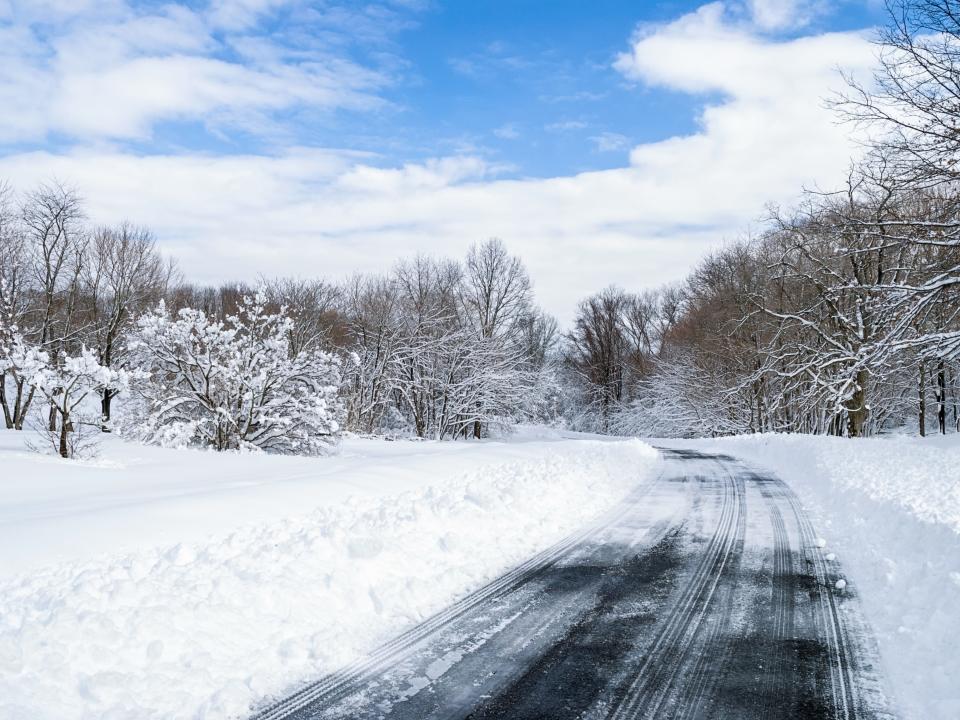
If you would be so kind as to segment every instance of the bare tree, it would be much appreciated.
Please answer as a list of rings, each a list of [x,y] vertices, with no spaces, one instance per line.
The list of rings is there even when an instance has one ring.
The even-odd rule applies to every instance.
[[[454,346],[463,326],[458,305],[458,295],[462,278],[462,270],[458,263],[419,256],[410,261],[400,262],[395,271],[395,280],[398,290],[400,329],[400,347],[394,361],[395,387],[398,397],[410,413],[416,434],[421,437],[438,433],[438,421],[444,416],[443,395],[440,385],[443,378],[449,377],[448,365],[456,362]]]
[[[386,413],[391,407],[395,386],[393,372],[396,366],[401,333],[398,315],[400,299],[397,284],[390,278],[379,276],[364,276],[359,275],[348,280],[342,293],[342,312],[349,330],[344,347],[347,357],[344,367],[344,389],[346,396],[346,422],[349,429],[373,434],[380,426]]]
[[[2,345],[8,353],[13,351],[15,333],[20,333],[27,309],[26,300],[27,261],[24,235],[17,215],[12,187],[5,183],[0,183],[0,332],[2,336]],[[15,364],[6,361],[0,377],[0,405],[3,409],[5,426],[9,429],[18,428],[22,423],[21,407],[24,401],[24,382],[16,377]],[[13,400],[7,398],[7,380],[13,385]]]
[[[14,227],[7,235],[13,239],[4,241],[5,253],[13,265],[5,270],[4,310],[7,324],[16,326],[25,339],[54,358],[60,358],[66,349],[78,340],[81,329],[74,324],[80,293],[80,279],[83,268],[86,239],[81,221],[83,216],[80,200],[76,192],[62,185],[54,183],[41,186],[27,195],[19,210]],[[25,377],[9,370],[4,376],[4,391],[0,396],[7,424],[14,429],[21,429],[30,409],[36,390]],[[55,428],[57,416],[55,406],[51,405],[49,418],[50,428]],[[9,377],[12,387],[12,398],[7,392],[6,381]],[[12,224],[10,213],[6,211],[6,224]]]
[[[90,329],[85,336],[96,350],[99,363],[106,368],[123,367],[124,349],[123,339],[134,317],[161,299],[176,273],[175,267],[164,261],[157,249],[154,237],[147,229],[124,223],[114,228],[101,227],[95,231],[90,246],[90,259],[85,270],[85,285],[84,292]],[[102,427],[107,432],[111,416],[111,403],[116,394],[115,389],[105,386],[100,390]]]
[[[931,184],[958,179],[960,152],[960,63],[960,17],[955,0],[893,0],[887,4],[888,25],[880,30],[876,41],[879,49],[879,66],[870,87],[848,77],[849,91],[835,100],[834,105],[842,117],[868,127],[871,131],[876,150],[892,168],[901,182]]]
[[[297,353],[304,349],[322,345],[342,345],[347,330],[339,311],[341,288],[334,284],[318,279],[281,278],[270,280],[262,277],[260,283],[270,303],[278,308],[283,307],[292,321],[290,344],[291,352]]]
[[[609,420],[615,406],[625,399],[625,374],[630,346],[624,321],[625,314],[630,306],[630,297],[619,288],[611,287],[582,301],[579,306],[573,330],[567,336],[568,346],[567,361],[581,379],[587,392],[588,401],[599,417],[599,427],[606,432],[609,428]]]
[[[522,324],[529,311],[532,295],[532,288],[528,274],[522,262],[518,257],[510,256],[503,242],[496,237],[481,244],[474,244],[468,252],[464,267],[464,280],[462,284],[461,295],[467,321],[482,339],[494,341],[505,346],[515,343]],[[474,438],[480,438],[482,434],[482,424],[478,419],[473,426]]]
[[[528,274],[522,262],[518,257],[510,255],[501,239],[493,238],[481,244],[474,244],[469,250],[464,266],[464,280],[462,294],[463,303],[470,321],[475,324],[482,337],[489,338],[511,333],[528,310],[531,303],[532,288]]]

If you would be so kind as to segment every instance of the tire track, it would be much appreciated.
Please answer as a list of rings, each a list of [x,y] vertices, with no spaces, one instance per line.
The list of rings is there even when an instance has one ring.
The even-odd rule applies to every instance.
[[[772,643],[777,650],[775,671],[765,676],[766,691],[765,695],[767,712],[774,712],[789,695],[788,689],[790,663],[787,643],[794,635],[794,625],[796,582],[793,554],[786,524],[777,502],[778,496],[783,497],[782,488],[776,485],[777,481],[754,473],[751,477],[758,488],[768,510],[773,534],[772,592],[771,596],[772,624]],[[771,483],[778,489],[777,493],[771,492]]]
[[[817,536],[810,520],[793,491],[780,478],[774,478],[773,482],[777,488],[779,494],[789,506],[799,528],[803,561],[813,569],[817,584],[817,603],[819,610],[815,617],[819,635],[826,640],[830,656],[829,668],[831,691],[835,717],[839,720],[851,720],[857,716],[859,703],[856,697],[856,684],[852,676],[850,659],[851,651],[843,617],[839,611],[837,599],[832,589],[831,574],[817,544]]]
[[[582,530],[577,531],[420,624],[386,643],[372,653],[256,712],[249,720],[281,720],[292,717],[300,710],[309,705],[333,702],[348,695],[366,679],[375,677],[428,637],[442,630],[478,606],[507,594],[543,574],[553,567],[571,551],[632,513],[633,505],[649,494],[662,478],[662,473],[629,494],[626,499]]]
[[[703,644],[692,673],[693,679],[683,695],[677,717],[681,719],[690,719],[703,717],[705,705],[709,702],[714,687],[719,681],[720,673],[710,671],[717,667],[723,667],[733,650],[730,638],[726,633],[730,626],[734,608],[735,594],[735,576],[739,568],[745,542],[747,513],[745,488],[742,478],[730,472],[725,461],[719,460],[721,466],[736,486],[739,505],[733,558],[722,570],[720,580],[728,581],[721,590],[723,597],[718,603],[721,607],[719,616],[712,618],[711,629]]]
[[[850,720],[882,717],[870,709],[884,705],[862,682],[868,657],[859,643],[857,617],[845,623],[844,597],[833,592],[834,573],[816,543],[816,534],[796,495],[777,477],[755,472],[731,456],[664,449],[664,471],[598,519],[359,660],[262,710],[252,720],[383,717],[405,720],[476,718],[677,718],[806,718]],[[428,668],[453,654],[459,655],[438,677]],[[665,550],[648,546],[661,534]]]
[[[721,458],[716,460],[723,471],[722,504],[717,527],[686,589],[648,649],[644,660],[624,692],[622,698],[607,715],[607,720],[620,720],[637,717],[658,717],[658,712],[669,695],[683,662],[691,647],[691,642],[708,611],[724,569],[730,561],[735,547],[742,538],[737,536],[743,525],[744,505],[743,488],[726,469]]]

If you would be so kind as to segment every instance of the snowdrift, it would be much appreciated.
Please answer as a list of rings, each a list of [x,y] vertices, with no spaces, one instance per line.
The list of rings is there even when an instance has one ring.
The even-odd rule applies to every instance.
[[[576,440],[457,444],[348,441],[339,458],[315,459],[155,450],[111,441],[97,463],[67,464],[22,452],[7,434],[2,461],[17,471],[0,482],[0,542],[19,553],[0,581],[0,717],[9,720],[224,718],[244,716],[250,705],[338,667],[546,547],[611,506],[653,471],[659,454],[639,441]]]

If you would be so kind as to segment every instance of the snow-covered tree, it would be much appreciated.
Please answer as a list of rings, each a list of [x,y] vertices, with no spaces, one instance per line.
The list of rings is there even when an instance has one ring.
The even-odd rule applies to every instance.
[[[57,358],[50,358],[47,353],[33,349],[27,350],[23,357],[25,361],[19,373],[27,378],[29,384],[40,392],[57,414],[56,426],[48,425],[47,432],[55,441],[56,449],[63,458],[74,457],[77,446],[71,439],[77,438],[81,425],[99,428],[100,420],[98,411],[85,412],[89,398],[105,392],[115,396],[128,390],[131,376],[127,371],[106,367],[100,364],[96,351],[85,347],[76,355],[69,355],[63,350]]]
[[[616,408],[611,417],[611,431],[617,434],[664,437],[701,437],[734,434],[746,431],[745,422],[750,412],[742,394],[731,391],[715,373],[698,365],[697,360],[690,351],[678,351],[656,361],[654,371],[639,381],[634,393],[635,399]]]
[[[21,429],[30,402],[35,392],[30,380],[39,370],[47,365],[49,358],[47,353],[41,351],[34,345],[25,340],[18,327],[10,321],[9,316],[2,316],[0,320],[0,379],[5,384],[8,377],[16,391],[12,403],[4,396],[3,410],[7,427],[11,429]]]
[[[161,258],[152,234],[146,229],[127,223],[122,223],[115,227],[101,227],[96,230],[88,247],[89,260],[85,263],[82,294],[83,298],[83,319],[87,328],[84,334],[85,341],[96,350],[99,362],[106,367],[123,367],[125,362],[124,353],[124,339],[135,316],[160,299],[175,271],[173,265]],[[102,430],[108,431],[114,393],[105,386],[101,391]]]
[[[222,321],[211,318],[199,310],[184,308],[172,317],[163,304],[139,318],[130,348],[137,366],[148,373],[151,378],[137,387],[144,408],[138,433],[146,439],[163,444],[206,446],[219,450],[250,448],[289,454],[319,454],[329,447],[338,435],[341,410],[336,393],[339,380],[337,359],[314,346],[302,347],[293,353],[291,345],[293,322],[284,309],[269,313],[263,293],[240,299],[238,312]]]
[[[401,330],[398,314],[398,288],[391,278],[383,276],[358,276],[348,280],[343,291],[342,308],[347,331],[342,392],[346,406],[346,420],[348,429],[364,433],[373,433],[381,430],[385,422],[393,430],[402,429],[406,423],[396,403],[394,370]]]

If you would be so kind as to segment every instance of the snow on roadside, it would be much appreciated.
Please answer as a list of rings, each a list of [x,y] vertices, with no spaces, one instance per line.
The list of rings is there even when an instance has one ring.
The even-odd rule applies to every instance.
[[[0,719],[13,720],[228,718],[243,716],[252,703],[340,666],[547,546],[617,502],[636,483],[652,473],[659,455],[640,441],[561,440],[550,442],[477,444],[463,453],[432,445],[387,449],[391,463],[376,465],[384,474],[379,491],[370,490],[370,458],[341,459],[339,467],[363,479],[338,478],[358,492],[305,493],[298,474],[290,487],[315,504],[313,510],[278,520],[254,522],[217,536],[93,557],[37,568],[0,580]],[[146,518],[128,486],[116,504],[115,478],[95,482],[108,468],[86,468],[97,498],[89,514],[80,490],[62,511],[75,529],[129,510]],[[190,496],[163,482],[145,480],[146,506],[173,520],[191,504]],[[196,501],[209,510],[211,493],[223,513],[249,504],[249,483],[232,482],[203,487]],[[11,506],[29,507],[46,537],[52,514],[40,512],[42,501],[12,493]],[[261,499],[283,491],[284,463],[278,463],[281,481],[254,494]],[[398,481],[401,492],[385,490],[405,472],[426,479]],[[30,544],[30,525],[19,524],[23,548]],[[183,452],[185,475],[197,455]],[[219,459],[202,458],[208,473]],[[126,526],[116,525],[127,541],[132,534]],[[271,460],[253,456],[254,463],[269,465]]]
[[[827,547],[845,567],[874,629],[895,697],[905,717],[920,720],[960,718],[960,652],[956,649],[960,640],[960,500],[960,436],[926,439],[899,437],[857,440],[799,435],[756,435],[697,442],[698,446],[717,449],[776,472],[791,485],[814,515],[815,525],[827,540]]]
[[[0,431],[0,548],[11,547],[17,551],[0,555],[0,577],[41,568],[58,562],[187,541],[198,542],[213,534],[223,534],[245,524],[267,522],[305,513],[318,506],[339,503],[355,496],[375,497],[417,489],[464,472],[478,464],[518,461],[551,453],[563,436],[528,432],[501,442],[389,442],[358,438],[345,438],[335,456],[323,458],[166,449],[125,442],[114,436],[104,438],[99,457],[88,461],[65,460],[28,451],[29,433]]]

